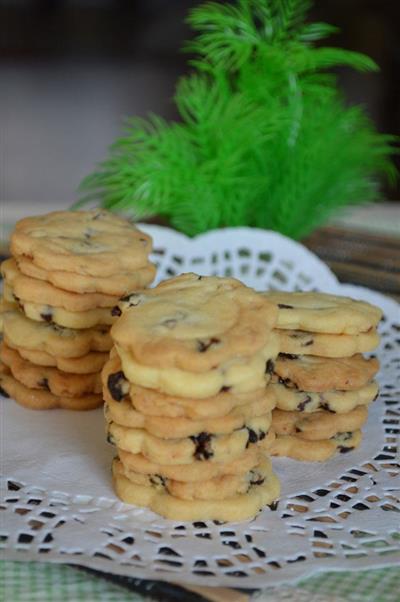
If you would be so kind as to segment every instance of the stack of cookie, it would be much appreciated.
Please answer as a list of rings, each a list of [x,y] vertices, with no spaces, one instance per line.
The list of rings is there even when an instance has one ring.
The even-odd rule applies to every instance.
[[[253,517],[265,504],[273,503],[279,493],[279,483],[272,472],[268,452],[275,436],[270,428],[275,399],[268,384],[272,364],[277,354],[277,336],[273,333],[277,312],[274,305],[236,280],[184,274],[163,283],[154,289],[131,295],[119,303],[117,311],[121,316],[110,332],[115,346],[102,372],[109,443],[116,444],[118,455],[113,464],[114,486],[122,501],[147,507],[169,519],[237,521]]]
[[[3,366],[0,383],[4,392],[21,404],[34,409],[47,409],[57,407],[79,410],[93,409],[102,403],[101,370],[107,360],[112,343],[109,330],[116,317],[112,315],[112,310],[120,296],[133,289],[146,287],[154,279],[155,267],[147,260],[151,249],[151,239],[126,220],[104,211],[97,210],[85,212],[55,212],[42,216],[26,218],[18,222],[11,237],[11,258],[3,262],[1,269],[4,280],[3,342],[1,346],[0,355]]]
[[[265,298],[276,304],[278,311],[276,332],[279,337],[280,355],[275,363],[272,386],[277,398],[277,407],[273,413],[273,427],[277,435],[272,454],[307,461],[325,461],[338,451],[344,453],[357,447],[361,441],[361,429],[367,418],[369,405],[378,395],[378,386],[373,379],[380,365],[375,358],[367,359],[361,354],[373,350],[379,342],[376,327],[382,316],[381,310],[365,302],[353,300],[349,298],[319,293],[294,293],[273,292],[265,294]]]

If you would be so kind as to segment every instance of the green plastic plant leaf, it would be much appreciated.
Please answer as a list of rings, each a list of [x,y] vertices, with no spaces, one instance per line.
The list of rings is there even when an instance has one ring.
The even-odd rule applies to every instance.
[[[361,107],[346,107],[330,69],[339,65],[362,71],[373,71],[378,68],[371,59],[359,53],[331,47],[316,47],[312,44],[337,30],[329,24],[305,22],[310,0],[238,0],[231,4],[206,3],[194,9],[187,20],[198,34],[187,47],[195,56],[191,62],[195,71],[179,80],[174,98],[181,122],[168,122],[154,115],[146,119],[135,118],[128,121],[124,135],[111,147],[109,157],[82,182],[83,197],[79,204],[97,202],[111,210],[129,212],[136,218],[164,216],[172,225],[190,235],[218,227],[248,225],[276,230],[294,238],[304,237],[340,206],[380,199],[379,179],[385,176],[393,182],[397,175],[389,155],[396,150],[396,138],[377,133]]]

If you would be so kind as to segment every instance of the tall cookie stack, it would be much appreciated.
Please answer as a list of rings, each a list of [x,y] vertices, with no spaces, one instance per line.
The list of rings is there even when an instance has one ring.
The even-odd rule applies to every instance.
[[[136,288],[143,288],[152,282],[156,268],[147,260],[151,249],[151,238],[123,219],[104,211],[97,210],[85,212],[55,212],[42,216],[26,218],[17,223],[11,238],[11,258],[3,262],[1,269],[4,280],[4,308],[3,321],[4,339],[1,346],[0,357],[3,364],[0,382],[3,391],[22,405],[36,409],[47,409],[57,407],[79,410],[93,409],[102,403],[101,370],[107,359],[112,345],[109,330],[116,318],[111,311],[121,295]]]
[[[378,395],[378,386],[373,379],[379,367],[377,359],[365,359],[362,354],[373,350],[379,342],[376,327],[382,316],[381,310],[367,303],[337,296],[319,293],[290,293],[273,292],[264,294],[266,299],[276,304],[278,311],[276,332],[279,337],[280,354],[275,362],[272,387],[277,397],[277,407],[273,413],[273,427],[277,435],[272,454],[307,461],[325,461],[337,452],[345,453],[357,447],[362,439],[361,428],[368,417],[368,406]]]
[[[184,274],[163,283],[154,289],[129,296],[118,305],[117,313],[122,315],[110,331],[115,346],[102,372],[109,442],[116,445],[118,454],[113,464],[114,483],[117,494],[125,502],[147,507],[169,519],[234,521],[251,518],[266,504],[272,503],[279,495],[279,483],[272,472],[268,452],[274,437],[271,429],[271,412],[275,405],[274,394],[268,386],[271,365],[277,354],[277,337],[272,332],[277,312],[275,306],[236,280]]]

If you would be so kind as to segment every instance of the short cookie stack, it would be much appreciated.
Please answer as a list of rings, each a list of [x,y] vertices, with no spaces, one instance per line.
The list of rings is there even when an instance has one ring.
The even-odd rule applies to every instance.
[[[377,359],[365,359],[362,354],[373,350],[379,342],[376,327],[382,316],[381,310],[367,303],[337,296],[319,293],[294,293],[272,292],[264,294],[268,300],[276,304],[278,311],[276,332],[279,337],[280,354],[275,362],[272,387],[277,397],[277,407],[273,413],[273,427],[277,436],[272,451],[274,455],[291,457],[298,460],[319,461],[327,460],[337,452],[345,453],[357,447],[362,439],[361,428],[368,417],[368,406],[378,395],[378,386],[373,379],[379,367]]]
[[[183,274],[147,291],[133,294],[119,303],[117,312],[122,315],[110,331],[115,346],[103,371],[103,390],[109,442],[116,445],[118,454],[113,463],[114,484],[117,494],[125,502],[147,507],[167,518],[181,520],[213,520],[233,521],[251,518],[265,505],[273,502],[279,495],[279,483],[272,471],[268,453],[274,437],[270,428],[275,399],[273,392],[268,386],[271,365],[277,354],[277,336],[272,333],[277,313],[275,306],[236,280]]]
[[[96,210],[85,212],[55,212],[42,216],[26,218],[17,223],[11,238],[11,258],[3,262],[1,269],[4,280],[3,324],[4,338],[0,351],[0,358],[3,365],[0,382],[3,392],[25,406],[35,409],[46,409],[58,407],[76,410],[88,410],[102,404],[101,370],[108,357],[112,345],[109,330],[116,317],[112,315],[112,310],[120,296],[133,289],[146,287],[154,279],[155,267],[147,260],[151,249],[151,239],[127,221],[105,211]]]

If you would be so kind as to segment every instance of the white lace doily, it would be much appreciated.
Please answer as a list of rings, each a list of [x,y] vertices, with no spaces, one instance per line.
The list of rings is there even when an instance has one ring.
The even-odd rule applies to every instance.
[[[40,560],[81,564],[105,571],[146,578],[214,585],[254,588],[286,582],[319,570],[327,570],[385,566],[398,562],[400,549],[400,491],[398,443],[400,408],[399,307],[394,301],[367,289],[339,284],[328,268],[304,247],[278,234],[246,228],[230,229],[212,232],[192,240],[162,227],[143,226],[153,237],[155,243],[154,258],[159,265],[158,281],[187,270],[203,274],[233,275],[258,290],[270,288],[289,290],[320,289],[370,301],[382,307],[386,316],[381,325],[382,344],[379,350],[381,395],[371,408],[361,447],[350,454],[340,455],[326,463],[301,463],[281,458],[272,461],[282,483],[282,494],[278,507],[272,512],[268,507],[253,521],[236,524],[218,524],[212,521],[191,523],[167,521],[144,509],[124,505],[114,496],[110,482],[110,466],[113,450],[105,443],[102,410],[80,414],[66,411],[31,412],[7,400],[2,400],[3,436],[3,470],[0,521],[0,542],[3,558]]]

